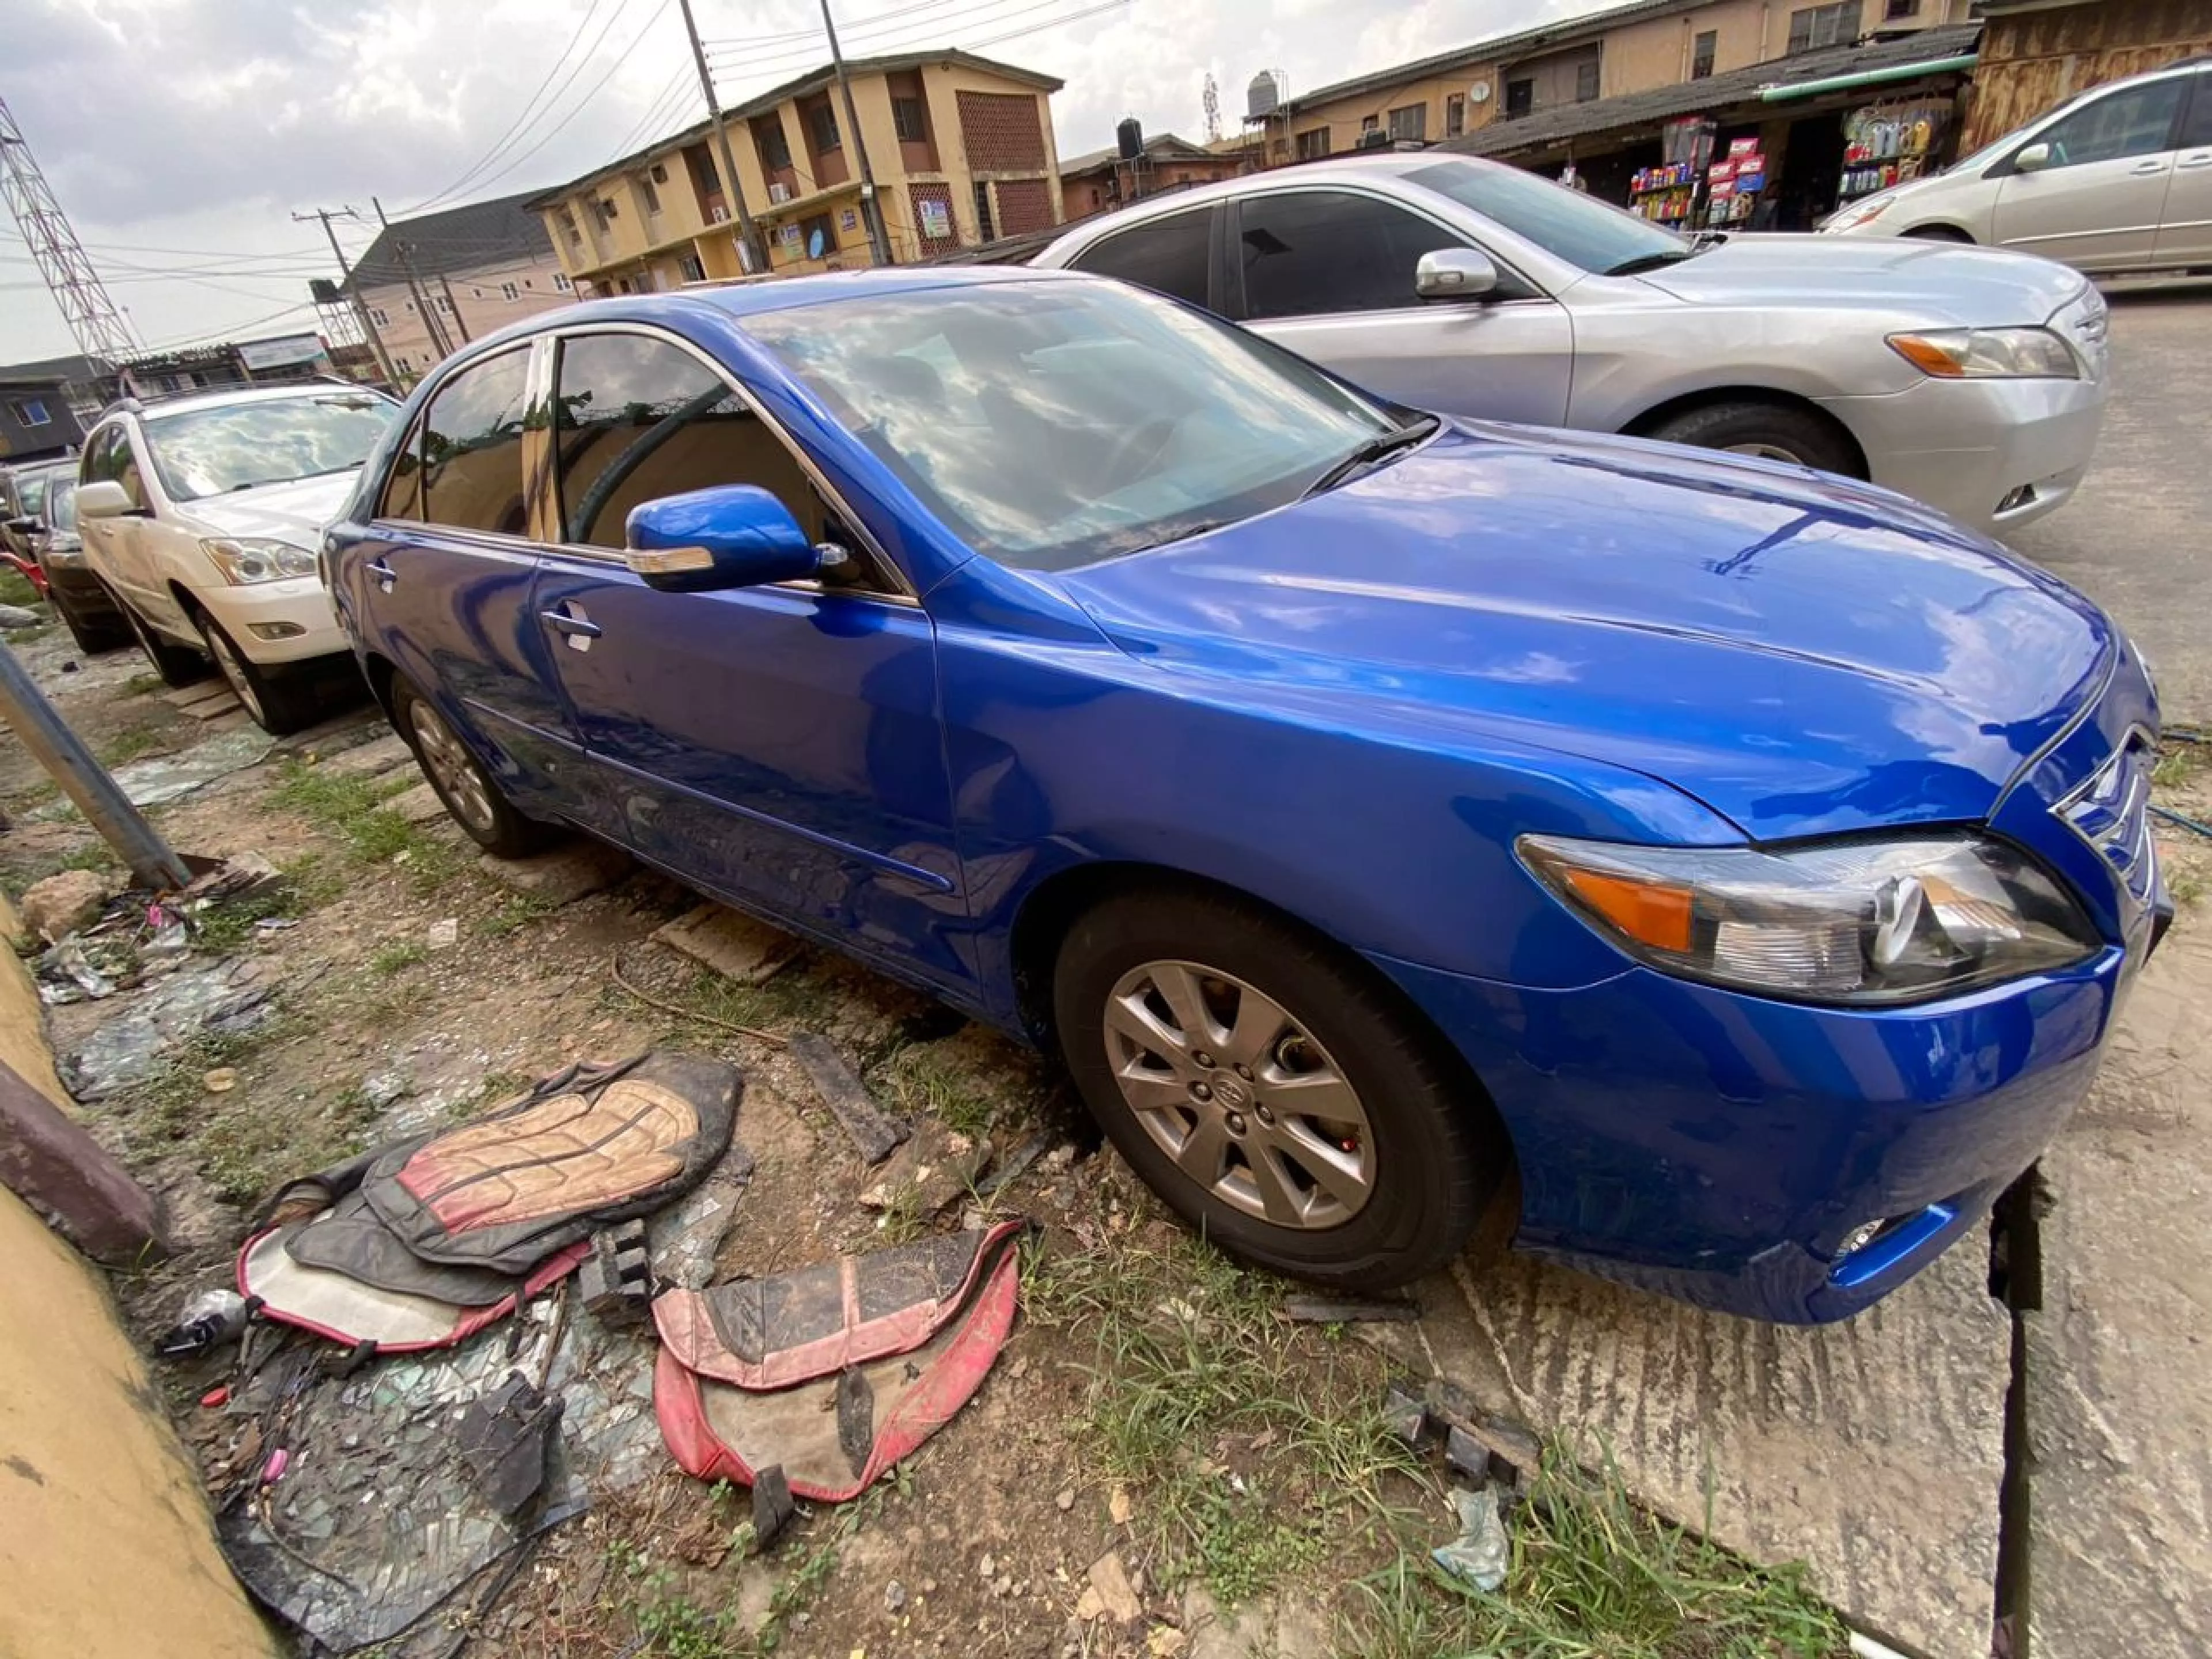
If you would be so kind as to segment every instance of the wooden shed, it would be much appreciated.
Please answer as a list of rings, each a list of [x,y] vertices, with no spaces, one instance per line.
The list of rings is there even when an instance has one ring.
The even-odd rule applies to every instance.
[[[2012,131],[2085,88],[2198,55],[2212,55],[2212,0],[1987,0],[1982,9],[1984,27],[1962,143],[1968,150]]]

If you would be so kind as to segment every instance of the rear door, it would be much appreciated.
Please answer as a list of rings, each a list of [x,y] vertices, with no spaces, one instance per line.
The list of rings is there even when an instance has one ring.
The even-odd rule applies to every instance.
[[[1231,288],[1230,316],[1360,386],[1418,408],[1536,423],[1561,424],[1566,420],[1572,368],[1572,328],[1564,307],[1506,271],[1498,294],[1472,301],[1424,302],[1414,291],[1415,268],[1423,252],[1473,246],[1464,234],[1398,201],[1346,188],[1255,192],[1232,204],[1224,276]]]
[[[2154,264],[2163,267],[2212,267],[2212,70],[2200,70],[2190,78],[2191,91],[2154,252]]]
[[[826,935],[906,975],[958,992],[973,978],[953,943],[965,918],[939,709],[935,644],[929,617],[809,463],[717,365],[675,336],[631,325],[609,325],[563,334],[555,372],[553,536],[532,605],[596,772],[601,828],[647,859],[759,912]],[[625,517],[640,502],[717,484],[751,483],[776,494],[815,539],[847,553],[836,580],[692,593],[665,592],[644,585],[623,558]]]
[[[385,480],[375,516],[356,551],[356,593],[372,641],[465,732],[518,804],[539,813],[586,817],[588,775],[529,601],[539,555],[529,535],[530,465],[543,466],[542,402],[533,383],[533,347],[527,343],[467,363],[445,379],[416,419]]]
[[[2047,166],[2024,172],[2008,159],[1996,169],[2000,179],[1992,223],[1997,243],[2093,271],[2144,268],[2152,263],[2176,163],[2177,128],[2182,114],[2188,76],[2171,76],[2112,90],[2091,99],[2037,132],[2024,149],[2041,144],[2050,151]]]

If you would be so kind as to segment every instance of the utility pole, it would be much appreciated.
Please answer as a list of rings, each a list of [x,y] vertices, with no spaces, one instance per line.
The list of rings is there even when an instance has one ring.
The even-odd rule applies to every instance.
[[[432,345],[441,357],[450,355],[453,349],[439,324],[434,310],[409,258],[405,241],[395,236],[392,240],[392,250],[401,267],[416,307]],[[380,199],[373,196],[372,202],[380,226],[387,234],[391,229],[389,221],[381,207]]]
[[[335,212],[319,208],[304,215],[295,211],[290,216],[295,222],[319,221],[324,229],[340,272],[341,285],[351,289],[353,308],[386,382],[397,388],[399,376],[374,325],[365,299],[353,282],[349,267],[331,222],[334,216],[359,222],[360,215],[348,205]]]
[[[837,40],[829,0],[821,0],[821,8],[836,77],[840,85],[849,135],[855,149],[862,185],[863,206],[875,263],[883,267],[893,263],[846,67]]]
[[[441,273],[438,280],[449,309],[449,313],[460,334],[464,343],[471,343],[471,337],[448,278],[445,274]]]
[[[738,222],[738,244],[743,264],[749,274],[765,273],[769,266],[745,198],[729,142],[726,121],[721,112],[690,0],[678,0],[709,118],[715,135],[726,191]]]

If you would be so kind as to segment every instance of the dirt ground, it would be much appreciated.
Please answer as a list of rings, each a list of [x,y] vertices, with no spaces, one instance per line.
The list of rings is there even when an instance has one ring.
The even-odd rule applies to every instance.
[[[731,1059],[747,1076],[737,1135],[758,1164],[717,1260],[718,1277],[765,1274],[1005,1212],[1026,1216],[1022,1319],[984,1389],[937,1437],[858,1502],[811,1510],[772,1554],[752,1554],[746,1496],[663,1470],[549,1534],[488,1616],[453,1632],[495,1659],[936,1653],[1194,1656],[1573,1651],[1693,1656],[1838,1652],[1842,1631],[1784,1574],[1753,1572],[1619,1510],[1618,1492],[1574,1486],[1522,1509],[1515,1574],[1503,1598],[1458,1597],[1425,1561],[1453,1532],[1439,1464],[1395,1439],[1382,1411],[1387,1363],[1346,1328],[1291,1325],[1280,1317],[1281,1285],[1237,1272],[1172,1225],[1083,1121],[1053,1066],[891,982],[814,951],[758,988],[724,981],[649,937],[698,902],[674,883],[634,867],[601,890],[556,907],[496,879],[443,818],[414,825],[386,804],[418,780],[411,764],[362,775],[343,759],[385,731],[364,708],[152,814],[174,847],[211,858],[258,852],[283,870],[282,884],[202,931],[195,957],[242,957],[277,993],[258,1029],[182,1047],[151,1078],[90,1108],[93,1129],[163,1196],[187,1246],[173,1261],[117,1285],[136,1329],[159,1331],[195,1292],[222,1279],[253,1206],[279,1183],[363,1147],[475,1111],[568,1061],[678,1045]],[[1042,1133],[1051,1150],[988,1203],[963,1199],[939,1216],[878,1215],[857,1201],[871,1176],[782,1045],[736,1032],[824,1032],[888,1108],[1009,1147]],[[131,653],[76,662],[58,632],[19,647],[69,720],[111,764],[191,748],[210,727],[175,708]],[[0,875],[12,893],[62,867],[113,867],[16,744],[0,741]],[[235,1474],[245,1421],[198,1402],[225,1370],[213,1360],[164,1373],[167,1402],[215,1486]],[[2179,745],[2160,778],[2164,799],[2197,816],[2212,811],[2212,752]],[[2206,844],[2162,830],[2187,927],[2203,926]],[[141,994],[52,1008],[53,1043],[64,1057]],[[1096,1615],[1092,1565],[1115,1556],[1142,1603],[1135,1620]]]

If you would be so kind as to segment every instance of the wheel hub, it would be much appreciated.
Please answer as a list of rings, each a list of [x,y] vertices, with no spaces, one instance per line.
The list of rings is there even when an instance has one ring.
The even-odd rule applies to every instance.
[[[1109,1060],[1124,1100],[1144,1130],[1184,1175],[1220,1201],[1273,1224],[1303,1231],[1339,1226],[1361,1211],[1372,1195],[1376,1172],[1370,1124],[1357,1092],[1328,1052],[1293,1014],[1259,988],[1220,970],[1194,963],[1164,960],[1144,964],[1122,975],[1109,995],[1105,1022]]]

